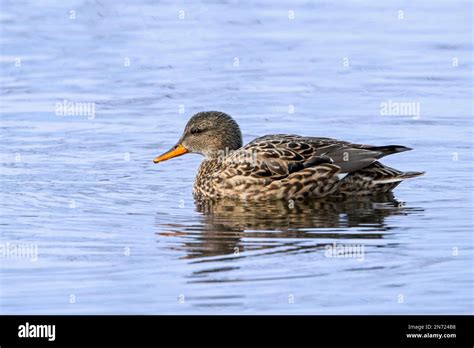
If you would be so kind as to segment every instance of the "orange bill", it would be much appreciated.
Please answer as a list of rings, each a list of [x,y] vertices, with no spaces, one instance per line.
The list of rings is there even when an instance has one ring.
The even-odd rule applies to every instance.
[[[157,163],[165,161],[172,158],[180,156],[184,154],[188,153],[188,151],[183,145],[179,144],[177,144],[171,149],[163,154],[159,156],[154,159],[154,163]]]

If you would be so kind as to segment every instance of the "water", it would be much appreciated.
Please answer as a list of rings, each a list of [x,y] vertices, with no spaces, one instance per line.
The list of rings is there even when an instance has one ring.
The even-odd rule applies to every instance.
[[[29,2],[1,0],[2,141],[1,222],[2,226],[1,313],[72,314],[200,314],[205,313],[264,314],[473,313],[472,2],[399,1],[376,3],[366,1],[271,2],[235,3],[138,1],[126,5],[111,1],[55,1]],[[427,171],[424,177],[405,182],[396,189],[394,196],[340,203],[328,202],[265,204],[241,204],[225,202],[211,207],[194,203],[190,189],[201,158],[190,154],[155,166],[152,159],[175,143],[190,115],[201,110],[222,110],[234,116],[241,126],[246,142],[264,134],[289,133],[331,137],[369,144],[402,144],[415,149],[383,160],[398,169]],[[94,115],[57,116],[56,103],[65,101],[96,103]],[[381,102],[419,102],[420,114],[411,116],[381,115]],[[363,252],[351,258],[328,257],[328,246],[357,245]],[[32,244],[39,255],[21,258],[5,254],[7,242],[10,248]]]

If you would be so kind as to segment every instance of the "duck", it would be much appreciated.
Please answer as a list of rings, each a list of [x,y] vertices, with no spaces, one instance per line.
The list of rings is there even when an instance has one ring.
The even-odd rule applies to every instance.
[[[196,176],[193,188],[193,194],[196,199],[217,199],[221,198],[241,200],[296,200],[326,198],[341,198],[382,194],[390,192],[404,180],[420,176],[425,172],[411,171],[403,172],[382,164],[378,161],[385,156],[410,150],[411,148],[399,145],[376,146],[360,144],[324,137],[316,137],[287,134],[277,134],[261,136],[243,146],[242,135],[239,125],[230,115],[219,111],[203,111],[195,114],[189,119],[179,140],[171,149],[156,157],[153,163],[160,163],[190,153],[197,153],[204,157]]]

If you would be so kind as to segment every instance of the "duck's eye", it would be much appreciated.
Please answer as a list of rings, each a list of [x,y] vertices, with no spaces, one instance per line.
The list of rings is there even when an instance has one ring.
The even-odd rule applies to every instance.
[[[199,128],[194,128],[190,130],[190,133],[193,134],[198,134],[203,132],[203,129]]]

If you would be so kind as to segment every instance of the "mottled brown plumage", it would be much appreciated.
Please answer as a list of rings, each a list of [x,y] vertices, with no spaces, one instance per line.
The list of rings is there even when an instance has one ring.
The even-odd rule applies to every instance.
[[[391,191],[404,179],[422,175],[422,172],[402,172],[383,165],[378,160],[382,157],[411,149],[400,145],[376,146],[358,144],[327,138],[306,137],[295,135],[280,134],[263,136],[242,147],[242,139],[240,130],[236,122],[227,114],[220,112],[202,112],[193,116],[188,123],[178,144],[168,152],[156,158],[155,163],[190,152],[202,153],[205,157],[199,169],[194,186],[193,192],[199,198],[269,199],[296,199],[378,194]]]

